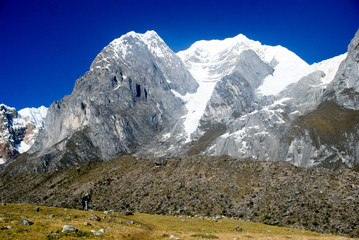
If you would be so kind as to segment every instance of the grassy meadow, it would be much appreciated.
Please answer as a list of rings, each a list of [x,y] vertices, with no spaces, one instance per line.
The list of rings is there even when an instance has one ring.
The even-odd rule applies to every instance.
[[[340,240],[349,239],[343,237],[321,234],[298,229],[279,227],[244,221],[223,218],[218,220],[204,218],[204,219],[197,218],[177,217],[136,213],[130,216],[126,216],[117,214],[105,214],[104,212],[92,211],[84,211],[71,209],[39,206],[38,212],[35,209],[37,205],[23,204],[7,204],[0,206],[0,239],[141,239],[145,240],[156,239],[188,239],[192,240],[205,239],[220,239],[229,240],[238,239],[299,240],[332,240],[336,239]],[[71,225],[77,228],[78,232],[67,233],[63,233],[62,229],[64,225]],[[101,236],[95,236],[90,230],[98,231],[101,229],[106,229]],[[26,219],[34,224],[26,226],[20,224],[20,219]],[[98,221],[88,219],[93,215],[97,216],[102,220]],[[240,232],[235,229],[240,227]],[[84,225],[85,221],[90,225]]]

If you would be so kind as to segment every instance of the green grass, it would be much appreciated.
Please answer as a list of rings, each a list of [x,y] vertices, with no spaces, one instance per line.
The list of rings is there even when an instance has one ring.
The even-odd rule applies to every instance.
[[[316,240],[347,239],[346,238],[322,234],[296,229],[271,226],[262,224],[229,219],[220,219],[218,220],[167,216],[136,213],[132,216],[125,216],[117,214],[106,215],[102,212],[80,210],[40,206],[40,211],[34,211],[35,205],[25,204],[8,204],[5,206],[0,206],[0,218],[5,218],[0,223],[0,239],[112,239],[144,239],[142,240],[179,238],[180,239],[219,239],[232,240],[233,238],[242,239],[275,239],[282,240],[286,239],[301,240]],[[72,225],[79,230],[74,233],[61,233],[62,227],[66,224]],[[109,229],[101,236],[94,236],[90,230],[98,230],[103,228]],[[35,224],[28,226],[20,225],[20,220],[25,218]],[[87,219],[93,214],[99,216],[102,221],[94,221]],[[236,232],[236,227],[240,227],[242,231]],[[128,221],[133,221],[135,224],[127,224]],[[84,222],[92,224],[85,227]],[[14,229],[8,229],[9,224]],[[54,217],[49,216],[54,213]]]

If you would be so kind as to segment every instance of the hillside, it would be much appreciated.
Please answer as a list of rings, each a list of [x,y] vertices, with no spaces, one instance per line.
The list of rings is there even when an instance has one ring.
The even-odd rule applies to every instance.
[[[24,203],[71,208],[80,208],[80,201],[83,194],[89,192],[93,196],[89,206],[96,210],[114,210],[121,213],[134,212],[180,216],[224,216],[274,225],[306,229],[313,231],[343,235],[353,237],[359,237],[359,173],[347,169],[341,170],[331,170],[324,168],[300,168],[284,162],[263,162],[246,159],[242,160],[224,156],[210,157],[205,156],[182,158],[165,158],[149,159],[124,156],[108,162],[74,166],[57,171],[34,174],[23,172],[11,177],[3,172],[1,176],[0,191],[1,202]]]

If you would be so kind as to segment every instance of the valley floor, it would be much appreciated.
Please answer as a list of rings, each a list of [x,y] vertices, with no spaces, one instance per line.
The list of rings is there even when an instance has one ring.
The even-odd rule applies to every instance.
[[[84,211],[72,209],[49,207],[26,204],[2,204],[0,207],[0,239],[134,239],[188,239],[192,240],[203,239],[225,239],[223,240],[244,239],[309,240],[326,240],[337,239],[343,240],[348,238],[316,233],[299,229],[270,226],[263,224],[223,218],[221,219],[199,218],[177,217],[136,213],[131,216],[118,215],[118,213],[108,214],[98,211]],[[71,225],[78,229],[77,232],[62,232],[63,225]],[[21,219],[26,219],[33,224],[29,226],[21,225]],[[95,236],[90,230],[96,230],[103,236]],[[89,219],[94,215],[99,217],[98,221]],[[100,229],[104,229],[102,234]],[[86,221],[88,225],[84,224]]]

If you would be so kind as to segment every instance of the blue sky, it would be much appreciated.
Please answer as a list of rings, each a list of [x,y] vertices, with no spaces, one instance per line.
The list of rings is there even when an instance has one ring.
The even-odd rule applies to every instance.
[[[59,100],[65,95],[71,94],[75,81],[86,72],[96,55],[111,41],[130,31],[143,33],[147,30],[155,30],[174,52],[186,49],[197,40],[222,39],[235,36],[241,33],[252,39],[268,45],[281,45],[294,52],[308,63],[318,62],[346,52],[348,44],[359,27],[359,0],[241,0],[233,1],[221,0],[217,1],[175,0],[149,0],[145,1],[129,0],[60,0],[0,0],[0,102],[18,109],[29,107],[49,106],[54,100]]]

